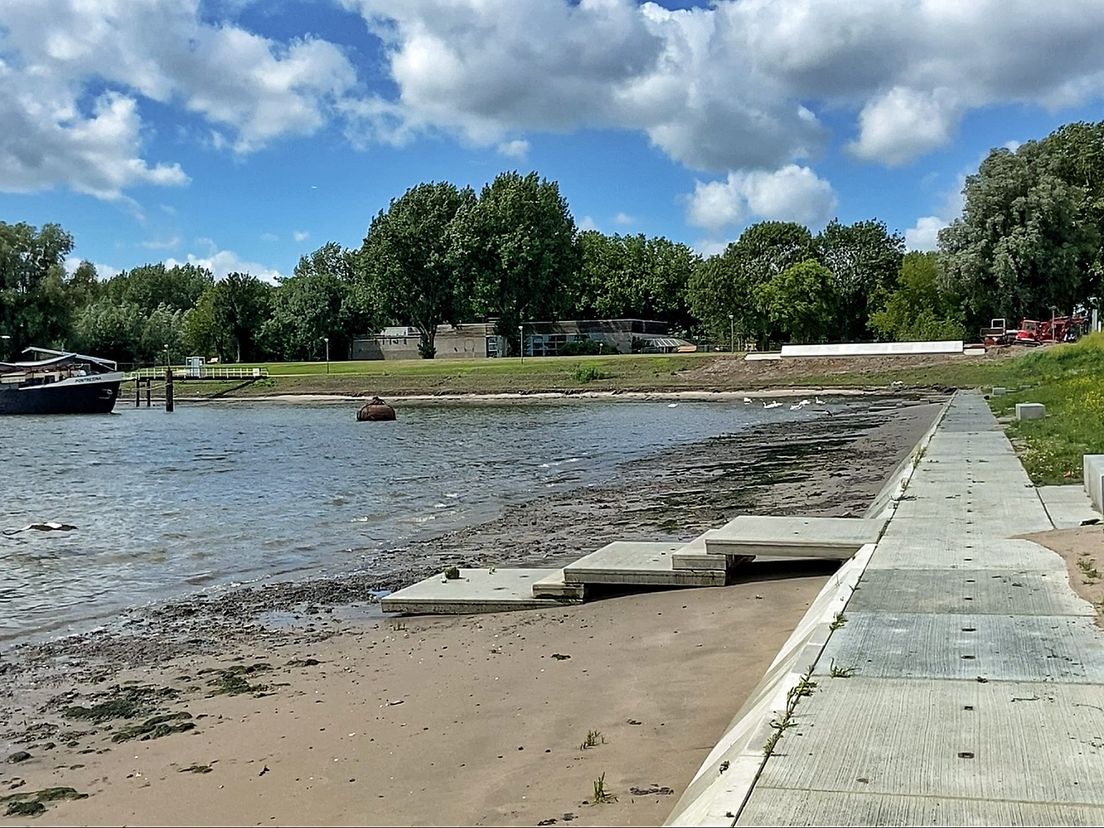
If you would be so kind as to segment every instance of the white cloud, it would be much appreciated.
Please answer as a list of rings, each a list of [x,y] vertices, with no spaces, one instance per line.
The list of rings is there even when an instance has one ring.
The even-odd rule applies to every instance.
[[[1054,6],[1030,0],[850,0],[715,0],[706,8],[668,10],[655,3],[616,0],[343,0],[345,7],[359,11],[385,46],[385,66],[398,92],[349,104],[363,122],[351,128],[365,140],[405,141],[420,131],[445,130],[477,144],[495,146],[512,132],[610,128],[639,130],[670,157],[692,168],[715,171],[770,169],[817,156],[827,140],[819,115],[828,110],[855,114],[852,150],[863,159],[891,165],[902,164],[951,140],[965,112],[994,104],[1023,103],[1053,108],[1100,99],[1104,84],[1104,53],[1095,42],[1104,26],[1104,5],[1097,0],[1071,0]]]
[[[694,192],[687,197],[686,219],[688,223],[714,232],[742,223],[752,218],[795,221],[814,228],[826,224],[836,208],[837,200],[829,181],[819,178],[810,168],[788,165],[774,172],[732,172],[722,181],[696,182]]]
[[[122,269],[107,264],[92,262],[94,268],[95,268],[98,279],[105,280],[112,278],[122,272]],[[63,265],[67,275],[72,276],[80,265],[85,259],[70,255],[64,260]]]
[[[623,212],[618,212],[613,219],[616,224],[623,226],[627,226],[633,224],[635,220],[633,217]]]
[[[599,230],[598,226],[594,219],[590,215],[586,215],[577,221],[577,227],[579,231],[594,231]]]
[[[177,248],[181,242],[180,236],[174,236],[168,239],[155,239],[140,243],[143,248],[154,250],[171,250]]]
[[[693,243],[692,247],[701,257],[706,258],[723,253],[731,242],[726,240],[712,239],[700,239]]]
[[[196,114],[238,152],[252,151],[281,136],[311,134],[324,124],[337,99],[357,82],[354,68],[336,45],[308,36],[280,44],[228,22],[210,23],[203,18],[198,0],[3,0],[0,26],[0,156],[0,191],[31,192],[62,185],[100,198],[118,199],[124,189],[138,185],[181,185],[189,178],[178,164],[144,159],[142,109],[148,100]]]
[[[307,231],[301,231],[297,230],[293,232],[293,239],[297,242],[302,242],[308,240],[310,237],[310,233]]]
[[[247,273],[272,284],[283,275],[280,271],[262,264],[242,259],[233,251],[219,249],[210,239],[198,239],[197,244],[208,248],[205,254],[188,253],[184,262],[171,257],[164,260],[165,267],[171,267],[187,264],[203,267],[211,271],[218,280],[234,272]]]
[[[267,242],[275,242],[279,241],[279,235],[269,232],[261,233],[261,240]]]
[[[528,141],[521,139],[516,139],[498,144],[496,149],[499,154],[505,157],[520,160],[524,160],[527,156],[529,148]]]
[[[880,161],[890,166],[900,165],[941,146],[949,142],[959,114],[959,108],[953,94],[943,89],[928,93],[897,87],[868,102],[859,115],[860,136],[848,146],[854,154],[867,160]]]
[[[918,218],[916,224],[911,228],[905,230],[905,241],[907,249],[917,251],[932,251],[937,249],[938,241],[938,232],[947,226],[948,222],[937,216],[927,216]]]

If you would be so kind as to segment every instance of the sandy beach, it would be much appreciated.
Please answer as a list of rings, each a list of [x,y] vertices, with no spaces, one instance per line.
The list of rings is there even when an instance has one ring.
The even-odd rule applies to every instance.
[[[753,568],[743,582],[720,588],[619,595],[577,607],[457,618],[379,619],[367,590],[406,583],[451,561],[474,566],[491,553],[499,563],[562,564],[584,535],[591,548],[616,537],[691,536],[737,512],[860,515],[894,465],[909,452],[938,409],[930,400],[873,404],[797,435],[769,429],[643,462],[640,479],[513,509],[494,521],[442,537],[381,573],[272,585],[213,598],[198,597],[136,613],[114,629],[5,653],[0,665],[7,686],[0,696],[0,726],[9,754],[0,758],[0,790],[11,824],[589,824],[647,825],[660,823],[834,567],[820,563]],[[594,782],[600,778],[612,801],[594,802]]]

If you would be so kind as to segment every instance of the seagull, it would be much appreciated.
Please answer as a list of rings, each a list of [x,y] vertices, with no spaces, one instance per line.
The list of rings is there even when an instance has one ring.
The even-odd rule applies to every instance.
[[[54,522],[43,522],[39,523],[33,523],[18,529],[4,529],[3,535],[12,535],[31,530],[44,531],[73,531],[78,528],[72,525]]]
[[[781,406],[783,404],[780,402],[772,402],[770,403],[764,403],[763,406],[764,409],[771,409],[776,408]]]
[[[752,402],[751,398],[747,397],[743,397],[743,403],[746,405],[751,404]]]

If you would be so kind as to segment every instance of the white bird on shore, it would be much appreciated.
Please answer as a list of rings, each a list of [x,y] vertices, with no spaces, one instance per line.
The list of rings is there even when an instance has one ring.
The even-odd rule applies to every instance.
[[[794,411],[798,411],[802,409],[803,407],[800,403],[789,406],[789,410]]]
[[[803,407],[811,404],[811,401],[807,399],[803,399],[797,404]]]
[[[822,405],[826,403],[818,397],[814,398],[816,404]]]
[[[770,403],[764,403],[763,406],[764,409],[771,409],[776,408],[781,406],[783,404],[780,402],[772,402]]]
[[[751,398],[747,397],[743,397],[743,403],[746,405],[751,404],[752,402]]]

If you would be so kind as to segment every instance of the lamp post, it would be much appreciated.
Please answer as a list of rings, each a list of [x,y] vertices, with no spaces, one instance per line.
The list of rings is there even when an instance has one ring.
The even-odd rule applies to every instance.
[[[524,363],[524,324],[518,326],[519,334],[519,353],[521,358],[521,362]]]
[[[728,316],[730,321],[730,353],[734,351],[734,314],[729,312]]]
[[[165,363],[166,367],[169,367],[169,345],[165,344],[163,347]]]
[[[1052,343],[1056,342],[1056,332],[1055,328],[1056,314],[1057,306],[1051,306],[1050,308],[1052,316],[1051,321],[1051,326],[1050,330]]]
[[[330,359],[329,352],[329,338],[324,336],[325,349],[326,373],[329,374],[330,372],[330,367],[329,363]]]

